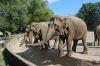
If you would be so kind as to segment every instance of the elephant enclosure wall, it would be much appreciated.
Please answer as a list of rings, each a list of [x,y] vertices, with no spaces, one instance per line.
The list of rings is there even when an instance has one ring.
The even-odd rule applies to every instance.
[[[81,54],[82,50],[83,52],[83,48],[81,44],[81,42],[80,40],[77,48],[77,52],[79,53],[73,53],[72,57],[68,58],[68,57],[59,58],[57,48],[56,50],[52,49],[47,50],[49,51],[42,50],[41,51],[39,47],[25,47],[25,45],[24,43],[21,47],[20,44],[21,40],[23,39],[23,35],[19,35],[14,39],[10,41],[7,45],[6,50],[5,48],[5,53],[4,53],[6,56],[9,64],[11,64],[11,66],[16,66],[20,65],[23,66],[21,65],[26,66],[100,66],[100,47],[93,47],[92,45],[94,40],[93,37],[93,32],[88,32],[88,40],[87,38],[88,42],[87,40],[88,44],[89,54],[87,55]],[[51,48],[53,44],[51,40]],[[65,52],[66,54],[66,48],[64,48]]]

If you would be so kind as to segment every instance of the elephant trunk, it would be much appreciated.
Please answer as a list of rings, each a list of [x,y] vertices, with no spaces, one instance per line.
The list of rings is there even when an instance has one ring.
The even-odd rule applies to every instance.
[[[33,31],[31,30],[30,29],[28,37],[29,41],[29,43],[33,44],[31,43],[34,43],[32,41],[33,35]]]
[[[48,31],[47,32],[46,36],[44,40],[44,42],[46,42],[51,39],[55,31],[53,27],[49,27]]]

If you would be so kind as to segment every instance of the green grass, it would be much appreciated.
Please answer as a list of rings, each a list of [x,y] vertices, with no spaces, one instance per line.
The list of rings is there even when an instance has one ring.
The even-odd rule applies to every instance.
[[[16,37],[18,35],[15,34],[13,35],[11,35],[3,38],[6,40],[10,40]]]
[[[5,66],[5,62],[3,58],[3,54],[2,53],[4,48],[1,48],[0,46],[0,66]]]

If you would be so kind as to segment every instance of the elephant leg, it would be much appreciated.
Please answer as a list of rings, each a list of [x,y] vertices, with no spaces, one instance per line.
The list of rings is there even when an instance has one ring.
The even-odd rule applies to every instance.
[[[41,48],[42,50],[45,49],[45,43],[41,45]]]
[[[94,38],[94,46],[96,46],[97,40],[97,38]]]
[[[100,39],[98,37],[98,47],[100,43]]]
[[[76,48],[78,41],[79,40],[73,40],[74,44],[73,43],[72,51],[76,52]]]
[[[84,38],[83,36],[82,43],[83,41],[84,52],[82,53],[87,54],[88,54],[87,44],[86,39],[86,35]]]
[[[44,43],[44,49],[47,50],[49,49],[50,45],[49,46],[49,41],[46,42],[48,43]]]
[[[71,45],[72,41],[71,39],[68,39],[68,44],[66,41],[67,45],[67,56],[70,57],[72,53]]]
[[[63,39],[61,39],[59,40],[58,49],[60,57],[64,56],[63,49],[64,45],[63,44]]]
[[[33,35],[33,31],[29,31],[28,37],[30,45],[31,44],[33,44],[32,38],[35,37]]]
[[[96,46],[97,38],[97,36],[95,32],[94,34],[94,46]]]
[[[44,50],[48,50],[49,44],[48,40],[47,42],[41,45],[41,49]]]
[[[27,31],[24,35],[24,37],[23,41],[26,45],[26,47],[29,41],[28,39],[28,35]]]
[[[56,39],[54,44],[53,49],[56,49],[57,47],[58,41],[60,41]]]
[[[47,41],[49,49],[50,47],[50,42],[48,41]]]
[[[44,44],[42,44],[41,47],[42,51],[45,47]]]
[[[40,49],[44,50],[43,49],[45,48],[44,44],[41,44]],[[39,36],[40,42],[43,40],[41,36]]]
[[[41,49],[44,50],[48,50],[48,46],[49,48],[48,43],[45,43],[41,45]]]

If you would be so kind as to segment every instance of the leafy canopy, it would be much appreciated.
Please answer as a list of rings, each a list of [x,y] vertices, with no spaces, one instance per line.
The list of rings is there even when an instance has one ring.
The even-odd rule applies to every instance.
[[[95,2],[97,3],[87,3],[82,5],[84,6],[82,6],[77,14],[77,16],[83,19],[86,23],[89,30],[94,30],[97,25],[100,24],[100,2]]]
[[[2,27],[1,25],[0,27],[1,27],[0,30],[7,30],[13,32],[13,33],[18,32],[23,32],[25,29],[26,25],[31,23],[32,22],[49,21],[50,17],[54,16],[53,15],[53,12],[47,7],[47,3],[48,4],[46,0],[0,0],[0,25],[2,24]],[[7,27],[3,28],[3,27],[6,23]]]

